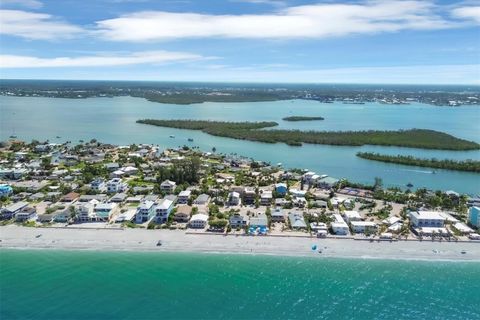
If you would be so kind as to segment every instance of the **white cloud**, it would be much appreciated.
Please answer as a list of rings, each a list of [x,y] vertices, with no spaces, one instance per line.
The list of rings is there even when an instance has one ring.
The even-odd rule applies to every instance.
[[[37,0],[2,0],[1,3],[2,6],[10,6],[8,5],[16,6],[20,6],[32,9],[38,9],[42,7],[43,7],[43,3]]]
[[[48,68],[71,67],[103,67],[120,66],[142,64],[160,64],[178,62],[184,62],[205,59],[211,59],[199,55],[183,52],[155,51],[147,51],[143,52],[136,52],[128,55],[92,56],[68,57],[46,58],[42,58],[30,56],[10,55],[0,55],[0,68]]]
[[[128,14],[120,17],[96,22],[99,32],[105,39],[120,41],[142,41],[165,40],[179,38],[212,37],[235,38],[279,39],[288,38],[312,38],[316,39],[354,34],[367,34],[405,30],[439,29],[451,27],[451,23],[436,13],[436,7],[429,1],[368,1],[354,4],[335,4],[331,3],[299,6],[282,9],[270,14],[224,15],[218,15],[191,13],[176,13],[160,11],[147,11]]]
[[[461,7],[453,9],[452,14],[455,17],[463,19],[472,20],[478,23],[480,23],[480,6],[469,6],[465,7]]]
[[[0,34],[22,37],[27,39],[42,40],[47,40],[69,38],[84,31],[80,27],[60,21],[49,14],[35,13],[18,10],[0,10]]]
[[[261,4],[274,6],[278,7],[282,7],[287,5],[286,1],[280,0],[230,0],[230,2],[236,2],[254,4]]]

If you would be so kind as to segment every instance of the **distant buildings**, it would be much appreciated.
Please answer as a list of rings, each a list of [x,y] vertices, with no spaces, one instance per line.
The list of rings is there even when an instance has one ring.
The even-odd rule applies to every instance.
[[[13,191],[12,187],[6,184],[0,184],[0,197],[8,196],[12,194],[13,192]]]

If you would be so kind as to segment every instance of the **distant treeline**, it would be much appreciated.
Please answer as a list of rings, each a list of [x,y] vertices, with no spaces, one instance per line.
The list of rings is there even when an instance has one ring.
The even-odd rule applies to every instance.
[[[256,130],[278,126],[277,122],[227,122],[192,120],[165,120],[145,119],[137,121],[138,123],[182,129],[199,130],[212,135],[231,138],[269,143],[283,142],[295,146],[300,146],[304,143],[333,145],[360,146],[368,144],[373,145],[395,146],[428,149],[461,150],[467,150],[480,149],[480,145],[476,143],[457,138],[448,134],[431,130],[421,129],[417,129],[393,131],[380,131],[376,130],[366,131],[311,131],[289,130]]]
[[[407,165],[412,166],[426,167],[433,168],[453,170],[473,172],[480,172],[480,161],[469,160],[463,161],[450,160],[448,159],[440,160],[433,158],[432,159],[416,158],[412,156],[407,156],[399,155],[395,156],[378,154],[379,153],[360,152],[356,154],[358,157],[370,160]]]
[[[324,120],[324,118],[319,116],[288,116],[290,117],[285,117],[281,120],[287,121],[291,121],[293,122],[300,121],[309,121],[320,120]]]

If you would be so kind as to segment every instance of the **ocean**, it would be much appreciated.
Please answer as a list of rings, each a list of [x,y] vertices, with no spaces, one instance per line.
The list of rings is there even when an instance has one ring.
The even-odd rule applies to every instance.
[[[189,105],[160,104],[140,98],[125,97],[105,98],[71,99],[32,97],[18,97],[0,96],[0,139],[8,139],[11,134],[28,141],[34,139],[58,142],[96,139],[103,142],[122,145],[134,143],[146,143],[157,144],[162,147],[197,146],[202,150],[210,151],[214,146],[219,153],[233,153],[273,163],[282,163],[285,168],[301,168],[361,183],[372,184],[375,177],[382,177],[385,186],[405,187],[411,182],[415,188],[425,187],[435,190],[450,190],[475,195],[480,192],[480,175],[476,173],[435,169],[435,175],[431,169],[370,161],[356,157],[357,152],[375,152],[395,155],[399,154],[427,158],[467,160],[471,159],[480,160],[480,150],[465,151],[426,150],[407,148],[372,146],[353,147],[345,146],[311,145],[305,144],[301,147],[293,147],[282,143],[270,144],[216,137],[197,131],[163,128],[137,124],[136,120],[145,118],[166,119],[204,119],[226,121],[277,121],[280,128],[306,130],[392,130],[418,128],[431,129],[445,132],[461,138],[480,142],[480,110],[479,106],[439,107],[416,103],[408,105],[386,105],[371,103],[360,105],[348,105],[340,103],[324,104],[314,101],[299,100],[245,103],[208,103]],[[288,122],[281,119],[290,115],[321,116],[326,120],[306,122]],[[169,137],[175,134],[175,140]]]
[[[449,262],[329,259],[243,255],[168,253],[32,250],[11,250],[1,249],[0,254],[0,319],[396,319],[480,319],[480,264],[471,262]]]

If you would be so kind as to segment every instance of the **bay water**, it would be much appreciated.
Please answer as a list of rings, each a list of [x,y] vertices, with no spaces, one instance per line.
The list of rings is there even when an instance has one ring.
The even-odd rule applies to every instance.
[[[194,119],[228,121],[277,121],[281,129],[318,130],[392,130],[418,128],[442,131],[464,139],[480,142],[480,110],[479,106],[439,107],[416,103],[408,105],[385,105],[374,103],[355,105],[338,103],[326,104],[313,101],[300,100],[246,103],[207,103],[188,105],[160,104],[140,98],[124,97],[76,99],[0,96],[0,139],[4,140],[13,135],[28,141],[32,139],[43,140],[48,139],[52,142],[88,140],[94,138],[102,142],[118,144],[145,143],[157,144],[162,147],[197,146],[202,150],[210,151],[214,146],[219,153],[233,153],[276,164],[281,163],[287,168],[302,168],[339,178],[346,178],[352,181],[372,184],[375,177],[381,177],[386,186],[404,187],[411,182],[415,188],[424,187],[436,190],[452,190],[473,195],[480,193],[480,174],[474,173],[416,167],[376,162],[358,158],[355,154],[360,151],[376,152],[395,155],[399,154],[427,158],[464,160],[469,159],[480,160],[480,150],[466,151],[425,150],[421,149],[377,146],[363,146],[359,147],[316,145],[305,144],[301,147],[294,147],[281,143],[271,144],[216,137],[197,131],[155,127],[135,123],[139,119],[149,118],[160,119]],[[290,115],[321,116],[326,120],[306,122],[288,122],[281,119]]]

